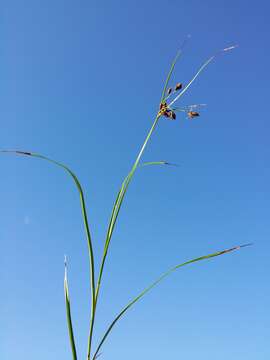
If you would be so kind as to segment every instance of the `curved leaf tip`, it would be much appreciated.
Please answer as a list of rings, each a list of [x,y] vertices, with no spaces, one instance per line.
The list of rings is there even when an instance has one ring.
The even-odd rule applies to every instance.
[[[5,153],[14,153],[23,155],[32,156],[33,154],[29,152],[25,151],[15,150],[0,150],[0,152]]]

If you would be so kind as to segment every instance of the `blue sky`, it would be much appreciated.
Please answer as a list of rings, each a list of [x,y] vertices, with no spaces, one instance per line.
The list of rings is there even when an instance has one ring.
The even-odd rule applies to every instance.
[[[112,242],[110,257],[107,263],[97,316],[96,341],[116,313],[135,295],[169,267],[185,260],[239,244],[253,242],[254,247],[179,270],[133,308],[119,324],[104,347],[101,359],[210,359],[264,360],[270,357],[268,342],[270,325],[269,304],[269,199],[270,167],[268,90],[269,86],[269,5],[267,1],[166,1],[72,1],[8,0],[3,5],[1,28],[1,148],[13,148],[38,152],[68,164],[77,174],[85,189],[96,254],[100,258],[107,223],[114,197],[123,178],[129,169],[151,124],[157,108],[165,75],[178,48],[188,33],[192,36],[176,68],[172,83],[187,82],[206,58],[218,49],[237,43],[239,48],[218,58],[200,77],[182,99],[182,104],[207,103],[199,119],[190,121],[180,114],[174,123],[162,118],[144,155],[144,161],[163,160],[178,163],[179,167],[163,167],[145,168],[138,172],[130,187]],[[79,358],[85,360],[89,311],[89,297],[87,251],[77,192],[72,182],[63,171],[36,159],[1,155],[1,215],[0,220],[1,308],[0,351],[2,360],[23,359],[71,359],[66,327],[63,291],[63,255],[68,255],[70,290]]]

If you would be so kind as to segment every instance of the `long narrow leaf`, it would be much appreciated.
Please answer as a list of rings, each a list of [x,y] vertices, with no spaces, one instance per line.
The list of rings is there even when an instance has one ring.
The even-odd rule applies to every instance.
[[[246,245],[237,246],[226,250],[220,251],[203,256],[190,260],[175,266],[166,272],[162,274],[159,278],[146,288],[123,308],[113,321],[108,328],[100,342],[94,355],[93,360],[95,359],[99,352],[107,337],[116,323],[125,313],[131,307],[147,293],[165,278],[178,269],[186,265],[187,265],[204,260],[205,260],[225,254],[229,253],[233,251],[238,250],[244,247],[251,245],[252,244],[244,244]]]
[[[93,293],[95,293],[95,283],[94,278],[95,280],[94,271],[94,257],[92,241],[90,231],[88,219],[85,202],[83,190],[81,185],[76,175],[65,165],[59,162],[37,153],[24,151],[14,150],[0,150],[0,152],[5,153],[10,153],[33,157],[42,159],[54,164],[60,167],[66,171],[72,178],[79,192],[81,207],[82,213],[86,234],[88,244],[90,263],[91,285],[93,288]]]
[[[127,177],[124,180],[117,195],[113,208],[110,219],[107,234],[103,257],[102,261],[101,274],[102,276],[102,273],[110,241],[113,229],[123,200],[127,189],[128,183],[130,181],[131,173],[129,173]],[[151,162],[146,162],[139,165],[139,167],[149,166],[156,165],[176,165],[165,161],[155,161]],[[97,294],[99,293],[98,292],[101,280],[101,276],[100,276],[97,283]]]
[[[154,161],[150,162],[145,162],[140,164],[140,168],[141,167],[156,165],[160,165],[173,166],[177,166],[177,164],[170,163],[166,161]]]
[[[64,285],[65,302],[66,308],[66,312],[68,329],[70,342],[73,358],[73,360],[77,360],[77,354],[74,336],[72,321],[71,313],[71,309],[69,293],[68,285],[67,272],[67,268],[66,257],[65,260],[65,266]]]
[[[33,157],[42,159],[54,164],[60,167],[66,171],[72,178],[79,192],[81,208],[87,240],[89,256],[90,278],[91,295],[92,299],[91,308],[91,315],[90,324],[91,324],[93,316],[95,309],[95,274],[94,255],[93,248],[88,219],[86,207],[83,190],[81,185],[76,175],[65,165],[40,154],[31,152],[14,150],[0,150],[0,152],[5,153],[10,153]],[[88,357],[90,357],[90,353]]]
[[[113,208],[109,224],[107,236],[104,250],[107,252],[111,237],[116,221],[118,215],[125,195],[127,190],[127,188],[131,179],[134,174],[136,168],[134,170],[130,172],[126,178],[125,178],[117,195]],[[141,167],[147,166],[158,165],[176,166],[176,164],[174,164],[164,161],[154,161],[152,162],[147,162],[141,163],[139,166],[137,163],[136,167]],[[104,261],[106,257],[107,256],[104,256]]]
[[[123,194],[126,188],[128,179],[129,179],[130,173],[129,173],[127,177],[124,180],[121,185],[120,190],[119,190],[114,203],[113,208],[111,215],[109,224],[108,229],[112,230],[112,225],[115,221],[115,217],[119,206],[122,199],[123,201]],[[155,165],[163,165],[176,166],[176,164],[173,164],[166,161],[154,161],[152,162],[145,162],[139,165],[138,167],[150,166]],[[105,240],[109,240],[107,236],[107,239]],[[108,241],[107,242],[105,245],[108,244]]]
[[[165,81],[162,93],[161,99],[161,103],[165,101],[166,93],[168,85],[169,82],[173,72],[176,64],[187,42],[190,37],[190,35],[188,35],[184,40],[174,59],[172,63],[168,74]]]
[[[164,101],[166,94],[168,84],[171,77],[176,64],[178,60],[180,55],[181,55],[181,50],[179,50],[176,55],[173,61],[170,69],[166,79],[165,82],[164,87],[162,92],[161,101],[162,102]]]
[[[185,87],[175,98],[168,106],[170,107],[185,93],[195,80],[206,67],[219,55],[223,53],[231,50],[237,47],[236,44],[235,46],[231,46],[223,49],[219,51],[215,54],[213,55],[205,62],[203,64],[199,69],[194,76],[190,81]]]

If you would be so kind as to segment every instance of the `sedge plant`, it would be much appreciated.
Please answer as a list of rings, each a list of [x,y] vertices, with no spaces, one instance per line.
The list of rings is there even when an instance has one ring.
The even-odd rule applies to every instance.
[[[130,184],[138,168],[155,165],[166,166],[175,165],[165,161],[141,162],[146,147],[150,140],[161,118],[165,118],[171,120],[176,120],[176,112],[181,112],[186,114],[187,118],[192,119],[200,116],[198,108],[206,104],[199,104],[182,107],[174,106],[189,88],[204,69],[219,55],[235,48],[237,46],[230,46],[219,51],[213,55],[206,61],[201,66],[190,81],[184,87],[182,83],[178,83],[173,87],[168,87],[177,61],[182,52],[182,47],[178,52],[172,63],[164,84],[158,110],[148,133],[134,162],[129,172],[123,181],[114,202],[106,233],[102,257],[98,270],[96,272],[96,266],[97,260],[95,256],[88,218],[83,188],[78,178],[72,170],[64,164],[42,155],[34,152],[15,150],[1,150],[2,153],[14,153],[14,154],[37,158],[47,161],[63,169],[72,179],[79,193],[81,211],[88,248],[89,262],[89,271],[90,277],[89,281],[91,292],[90,300],[91,306],[86,360],[95,360],[101,354],[100,350],[116,324],[132,306],[142,298],[152,289],[172,273],[184,266],[230,253],[234,251],[250,245],[246,244],[236,246],[192,259],[181,263],[173,267],[161,275],[151,284],[135,297],[125,306],[121,310],[118,314],[111,322],[107,329],[99,341],[96,348],[91,347],[94,334],[97,307],[100,296],[100,289],[103,277],[104,269],[109,251],[113,233],[116,225],[121,207]],[[77,353],[75,335],[73,327],[70,299],[67,274],[67,262],[65,256],[64,289],[67,324],[72,357],[73,360],[77,360]]]

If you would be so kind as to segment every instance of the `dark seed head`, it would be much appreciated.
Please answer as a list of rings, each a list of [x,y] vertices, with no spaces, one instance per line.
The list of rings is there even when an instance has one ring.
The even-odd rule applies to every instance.
[[[201,115],[197,112],[193,111],[190,111],[187,113],[189,118],[192,118],[200,116]]]
[[[167,103],[165,102],[161,102],[159,108],[161,111],[166,109],[167,107]]]
[[[170,119],[175,120],[176,118],[176,117],[175,113],[171,110],[167,109],[164,113],[164,116]]]
[[[174,121],[176,119],[176,115],[175,112],[171,111],[171,117]]]
[[[169,118],[170,117],[170,113],[171,111],[167,109],[163,112],[163,114],[164,116]]]
[[[172,88],[168,88],[167,93],[167,95],[170,95],[172,92]]]
[[[182,83],[177,83],[175,86],[175,91],[177,91],[181,89],[182,89],[183,85]]]

